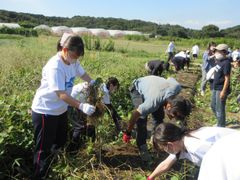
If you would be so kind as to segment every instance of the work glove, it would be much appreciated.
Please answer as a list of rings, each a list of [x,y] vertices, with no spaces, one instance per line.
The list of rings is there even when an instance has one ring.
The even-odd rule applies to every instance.
[[[131,138],[131,132],[126,132],[128,131],[124,132],[123,133],[123,137],[122,138],[123,142],[128,143],[130,142]]]
[[[94,113],[96,108],[94,107],[96,106],[93,106],[87,103],[80,103],[79,108],[81,111],[90,116],[91,115]]]

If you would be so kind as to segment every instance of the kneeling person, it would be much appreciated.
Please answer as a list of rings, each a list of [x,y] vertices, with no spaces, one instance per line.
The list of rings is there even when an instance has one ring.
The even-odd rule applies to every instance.
[[[86,120],[87,116],[77,109],[70,107],[69,108],[69,113],[70,119],[72,119],[73,124],[73,128],[72,143],[78,145],[80,138],[84,138],[84,136],[88,136],[92,137],[93,142],[95,139],[95,126],[91,125],[87,125]],[[121,132],[121,118],[118,114],[117,112],[112,105],[110,99],[111,93],[113,93],[117,90],[119,89],[119,83],[118,79],[114,77],[110,77],[106,83],[102,83],[100,87],[100,88],[104,95],[103,94],[102,103],[106,106],[107,106],[108,111],[114,122],[116,127],[117,132]],[[83,82],[85,83],[80,83],[74,86],[72,91],[71,96],[84,102],[86,102],[89,95],[89,86],[87,82]]]
[[[168,72],[169,64],[168,62],[165,63],[164,61],[156,60],[152,60],[150,61],[145,64],[145,68],[148,72],[149,75],[161,76],[161,75],[163,71],[163,70],[167,70]]]

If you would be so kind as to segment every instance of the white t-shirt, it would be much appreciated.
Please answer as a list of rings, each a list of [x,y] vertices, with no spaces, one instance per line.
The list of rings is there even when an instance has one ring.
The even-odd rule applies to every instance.
[[[172,42],[170,42],[167,49],[167,52],[173,52],[175,47],[174,43]]]
[[[106,84],[104,82],[101,86],[101,89],[104,94],[103,99],[102,97],[102,102],[105,104],[111,104],[110,97],[110,93],[108,89],[107,88]]]
[[[240,57],[240,51],[236,50],[234,51],[233,51],[231,55],[233,59],[233,61],[236,61],[238,57],[239,59]]]
[[[187,159],[195,164],[195,165],[200,166],[203,158],[208,151],[212,146],[213,144],[223,137],[224,137],[239,131],[231,129],[228,128],[214,127],[204,127],[190,133],[191,136],[185,136],[184,139],[184,145],[186,149],[186,151],[184,151],[180,152],[179,160],[180,159]],[[176,155],[172,154],[168,155],[173,159],[176,159]]]
[[[195,44],[192,48],[192,54],[197,54],[198,56],[199,51],[199,47],[196,45]]]
[[[181,51],[174,56],[176,57],[180,57],[187,58],[187,54],[183,51]]]
[[[72,97],[78,100],[83,103],[87,102],[87,98],[89,95],[89,86],[88,82],[84,82],[73,86],[71,94]]]
[[[37,91],[33,100],[32,106],[32,110],[35,112],[43,114],[55,115],[59,115],[67,111],[68,104],[62,100],[57,96],[56,91],[66,91],[70,96],[74,82],[75,77],[77,76],[82,77],[85,73],[84,69],[82,67],[79,62],[74,63],[69,65],[65,64],[61,58],[61,57],[60,53],[58,53],[50,59],[44,67],[42,71],[42,75],[41,84]]]
[[[86,82],[82,83],[80,83],[74,86],[73,87],[72,91],[71,96],[77,99],[81,102],[86,102],[87,96],[88,98],[89,92],[88,83]],[[100,87],[100,89],[103,93],[104,94],[102,98],[102,102],[105,104],[111,104],[110,98],[110,94],[105,83],[102,83]]]
[[[214,179],[219,180],[239,180],[240,178],[240,168],[239,164],[240,160],[240,141],[239,143],[240,137],[240,132],[236,132],[236,133],[231,134],[222,138],[214,144],[212,148],[207,152],[202,161],[202,162],[198,178],[198,180]]]

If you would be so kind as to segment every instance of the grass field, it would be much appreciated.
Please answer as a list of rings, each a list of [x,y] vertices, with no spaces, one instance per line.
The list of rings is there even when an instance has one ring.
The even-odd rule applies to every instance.
[[[0,179],[28,179],[31,174],[33,144],[33,129],[30,115],[28,113],[34,94],[40,83],[41,77],[41,70],[51,56],[56,53],[56,44],[59,37],[41,36],[36,38],[28,37],[4,35],[0,35],[0,94]],[[128,87],[132,81],[136,78],[147,74],[144,68],[144,63],[151,59],[159,59],[166,60],[167,56],[165,53],[169,40],[150,39],[146,41],[130,41],[123,39],[114,39],[115,52],[97,51],[86,51],[84,58],[81,61],[82,67],[94,78],[101,77],[105,80],[110,76],[115,76],[120,80],[121,87],[118,93],[113,96],[113,103],[124,120],[128,120],[132,108],[128,93]],[[101,120],[98,127],[98,131],[99,141],[94,144],[90,143],[76,155],[71,155],[63,151],[55,157],[59,160],[52,163],[52,170],[49,175],[54,179],[101,179],[104,177],[106,179],[142,179],[154,169],[143,169],[140,167],[134,167],[124,164],[126,168],[108,166],[101,158],[101,154],[108,145],[122,145],[121,139],[112,136],[113,124],[106,114]],[[192,116],[190,117],[191,121],[199,121],[211,125],[215,124],[216,120],[208,107],[210,102],[210,91],[208,90],[205,97],[200,97],[198,91],[199,81],[195,86],[196,93],[192,95],[196,108]],[[234,70],[232,78],[233,87],[233,91],[229,99],[227,109],[229,117],[228,121],[234,124],[240,120],[239,111],[239,107],[234,100],[239,91],[239,80],[240,70]],[[195,169],[190,165],[184,161],[182,162],[183,168],[176,167],[177,171],[173,171],[163,176],[163,178],[170,177],[170,179],[185,179],[190,177],[194,173]],[[182,81],[189,81],[191,74],[200,75],[200,69],[201,57],[192,64],[197,64],[191,67],[193,71],[181,77],[181,73],[178,74],[164,73],[164,77],[173,76],[182,79]],[[206,44],[206,40],[182,40],[176,41],[176,46],[178,50],[185,49],[191,49],[195,42]],[[136,154],[128,157],[138,161],[138,155]],[[201,53],[205,50],[205,46],[200,45]],[[223,40],[217,38],[216,42],[222,42]],[[136,146],[133,140],[133,151]],[[102,42],[108,41],[104,39]]]

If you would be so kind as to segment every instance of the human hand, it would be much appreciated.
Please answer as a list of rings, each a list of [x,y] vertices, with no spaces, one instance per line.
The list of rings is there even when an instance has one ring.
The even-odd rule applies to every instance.
[[[87,103],[80,103],[79,108],[81,111],[88,115],[92,115],[95,111],[96,107],[95,109],[95,106],[93,106]]]
[[[215,58],[215,55],[214,54],[209,57],[210,59]]]
[[[151,177],[149,175],[146,180],[153,180],[153,178],[149,178]]]
[[[123,137],[122,138],[123,142],[128,143],[130,142],[131,138],[131,132],[123,132]]]
[[[225,96],[225,92],[223,91],[221,91],[220,94],[220,99],[223,100]]]

